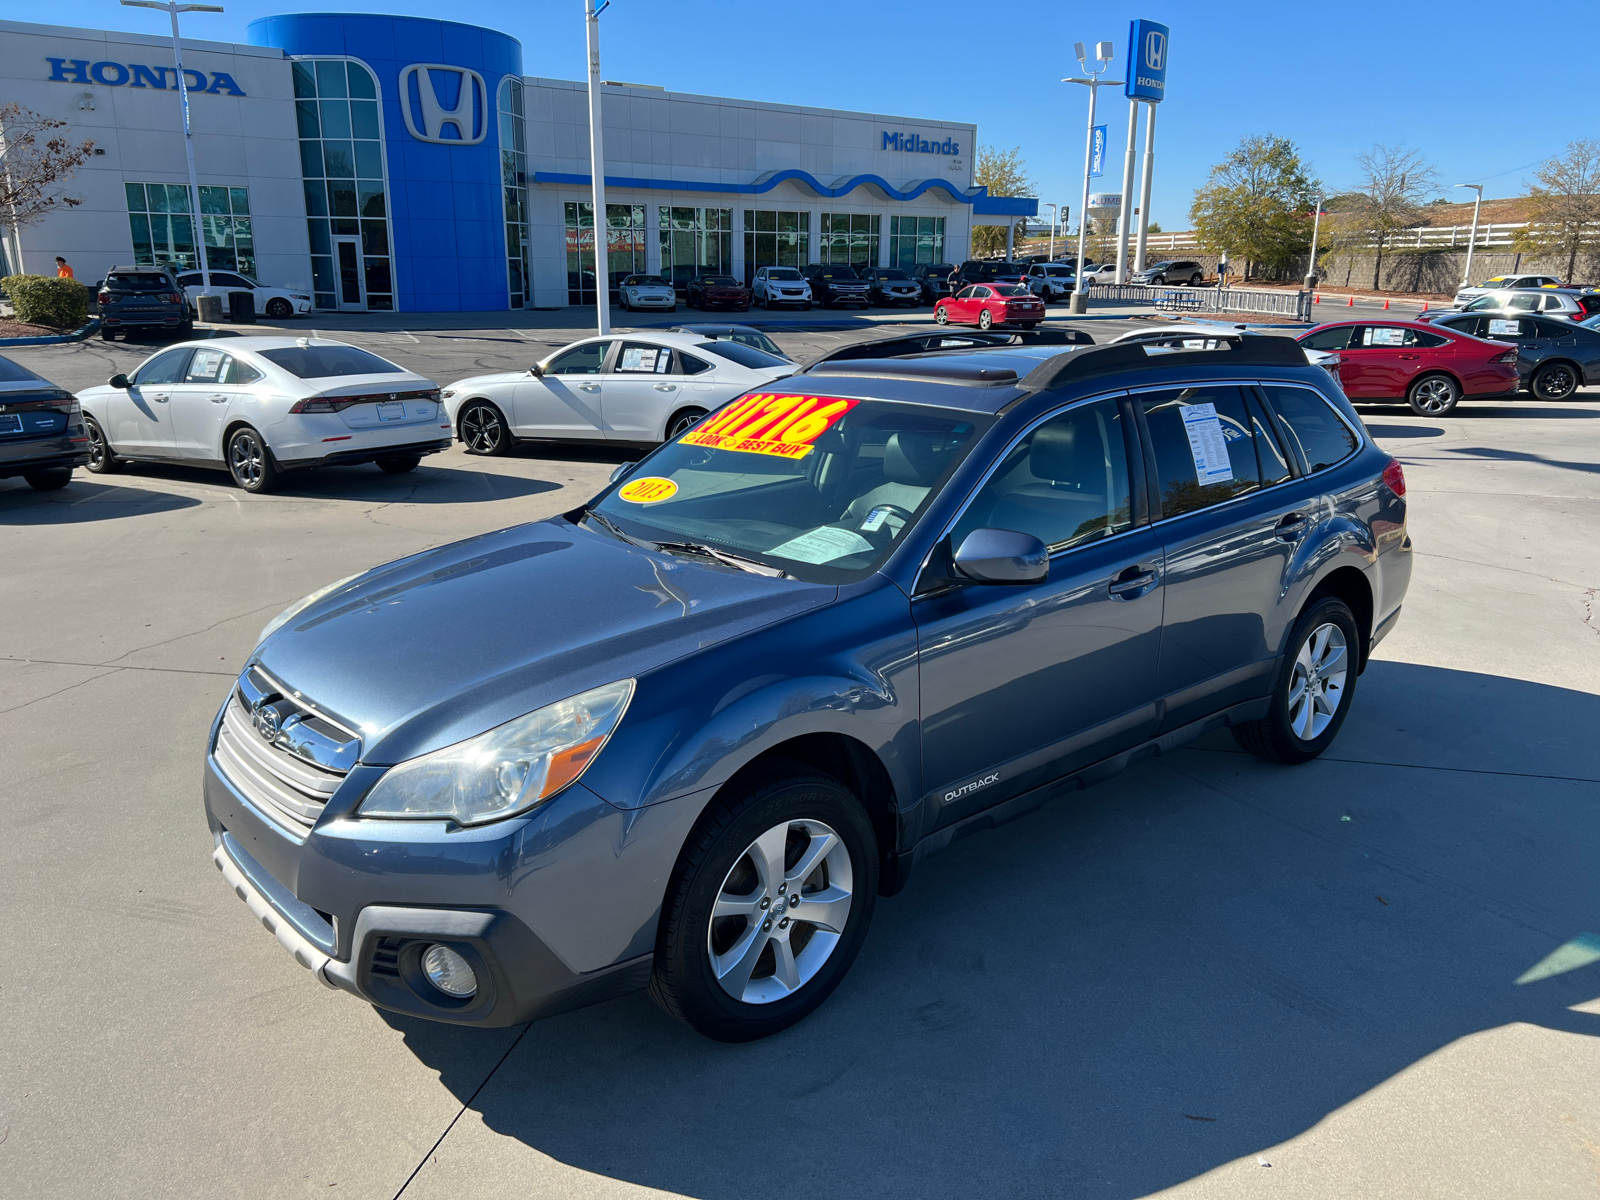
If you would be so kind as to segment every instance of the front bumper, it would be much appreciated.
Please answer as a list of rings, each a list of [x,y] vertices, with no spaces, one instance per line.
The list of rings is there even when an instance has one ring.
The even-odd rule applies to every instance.
[[[338,465],[356,465],[374,462],[380,459],[427,455],[450,449],[453,439],[450,435],[440,438],[406,443],[364,446],[360,448],[327,453],[323,455],[293,459],[278,459],[278,466],[286,471]]]

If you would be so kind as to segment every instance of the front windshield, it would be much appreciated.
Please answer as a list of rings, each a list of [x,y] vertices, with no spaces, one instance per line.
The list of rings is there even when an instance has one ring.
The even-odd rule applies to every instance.
[[[749,394],[713,414],[685,435],[662,446],[593,508],[628,535],[660,543],[688,542],[738,554],[812,582],[841,583],[862,578],[881,564],[994,418],[986,415],[924,405],[774,393]]]
[[[909,278],[903,270],[896,268],[888,268],[877,271],[877,277],[881,279],[904,280]]]
[[[706,276],[702,278],[703,284],[721,286],[738,286],[735,280],[729,276]]]
[[[781,281],[796,281],[803,278],[797,269],[789,268],[768,269],[767,279]]]
[[[667,286],[664,280],[657,276],[645,275],[629,275],[623,282],[622,286],[629,287],[654,286],[663,287]]]

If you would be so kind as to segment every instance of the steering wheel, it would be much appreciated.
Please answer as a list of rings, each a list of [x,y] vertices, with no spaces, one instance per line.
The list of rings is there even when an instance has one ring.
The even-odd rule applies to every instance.
[[[892,514],[898,516],[902,522],[902,527],[909,524],[913,518],[912,512],[899,505],[888,503],[873,504],[869,512],[869,516],[874,512]],[[869,532],[879,532],[884,528],[881,520],[877,527]]]

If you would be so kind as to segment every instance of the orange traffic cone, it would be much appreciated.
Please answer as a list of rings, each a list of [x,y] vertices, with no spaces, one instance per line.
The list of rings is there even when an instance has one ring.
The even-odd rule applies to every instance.
[[[1347,307],[1353,307],[1354,298],[1353,295],[1348,298]]]
[[[1320,294],[1314,294],[1314,304],[1320,304],[1321,302]]]
[[[1383,306],[1384,310],[1389,310],[1390,306],[1390,300],[1385,299]]]
[[[1427,302],[1423,302],[1422,311],[1425,312],[1429,310],[1429,305]]]

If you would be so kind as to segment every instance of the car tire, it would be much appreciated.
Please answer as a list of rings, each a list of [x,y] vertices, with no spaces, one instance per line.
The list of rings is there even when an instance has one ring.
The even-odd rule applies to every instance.
[[[90,458],[85,468],[95,474],[114,474],[119,472],[124,464],[116,457],[102,429],[92,417],[84,417],[85,432],[89,440]]]
[[[71,482],[73,473],[72,468],[65,468],[29,473],[24,476],[26,482],[34,490],[43,492],[59,490]]]
[[[1421,416],[1436,417],[1447,416],[1461,399],[1461,387],[1452,377],[1441,374],[1429,374],[1421,377],[1412,383],[1407,392],[1407,402],[1415,413]]]
[[[980,330],[987,331],[993,326],[993,316],[990,310],[985,309],[980,312],[978,320],[978,326]]]
[[[878,849],[871,822],[859,799],[835,777],[799,763],[779,760],[755,768],[727,787],[701,818],[681,852],[663,904],[649,991],[667,1013],[709,1038],[728,1043],[750,1042],[790,1027],[820,1006],[840,983],[856,957],[871,920],[878,883]],[[810,914],[828,921],[806,921],[807,901],[792,902],[791,893],[812,897]]]
[[[510,451],[512,439],[509,426],[497,406],[486,400],[474,400],[463,406],[457,424],[457,434],[468,454],[483,456],[502,456]]]
[[[1316,598],[1292,627],[1286,650],[1275,674],[1269,709],[1265,718],[1232,726],[1233,737],[1242,748],[1269,762],[1292,765],[1307,762],[1323,753],[1335,739],[1352,705],[1359,671],[1359,632],[1351,609],[1335,596]]]
[[[671,441],[685,433],[707,415],[707,410],[697,407],[689,407],[674,413],[665,426],[664,441]]]
[[[934,318],[936,323],[940,325],[947,325],[949,320],[947,309],[942,305],[935,306]]]
[[[1571,364],[1559,361],[1542,364],[1530,379],[1529,391],[1540,400],[1557,401],[1570,398],[1579,386],[1577,373]]]
[[[618,307],[624,312],[630,311],[628,303],[625,298],[619,297]]]
[[[289,302],[280,297],[269,299],[263,312],[267,317],[275,319],[284,319],[293,316],[292,307]]]
[[[384,458],[376,460],[376,464],[383,472],[391,474],[398,474],[410,472],[420,465],[421,457],[413,455]]]
[[[254,494],[263,494],[274,490],[279,480],[279,473],[264,438],[253,427],[246,425],[236,429],[227,440],[226,465],[236,485],[245,491]]]
[[[177,330],[180,341],[193,339],[194,333],[194,329],[193,320],[181,323]]]
[[[812,309],[813,303],[812,301],[808,300],[803,303],[803,311],[809,311]]]
[[[1150,281],[1151,285],[1166,285],[1167,281],[1164,276],[1156,276]]]
[[[1030,321],[1028,322],[1020,322],[1019,326],[1022,330],[1027,331],[1033,330],[1037,327],[1038,323],[1037,321]]]
[[[103,341],[110,342],[115,342],[117,335],[115,331],[102,327],[101,332],[101,337]]]

